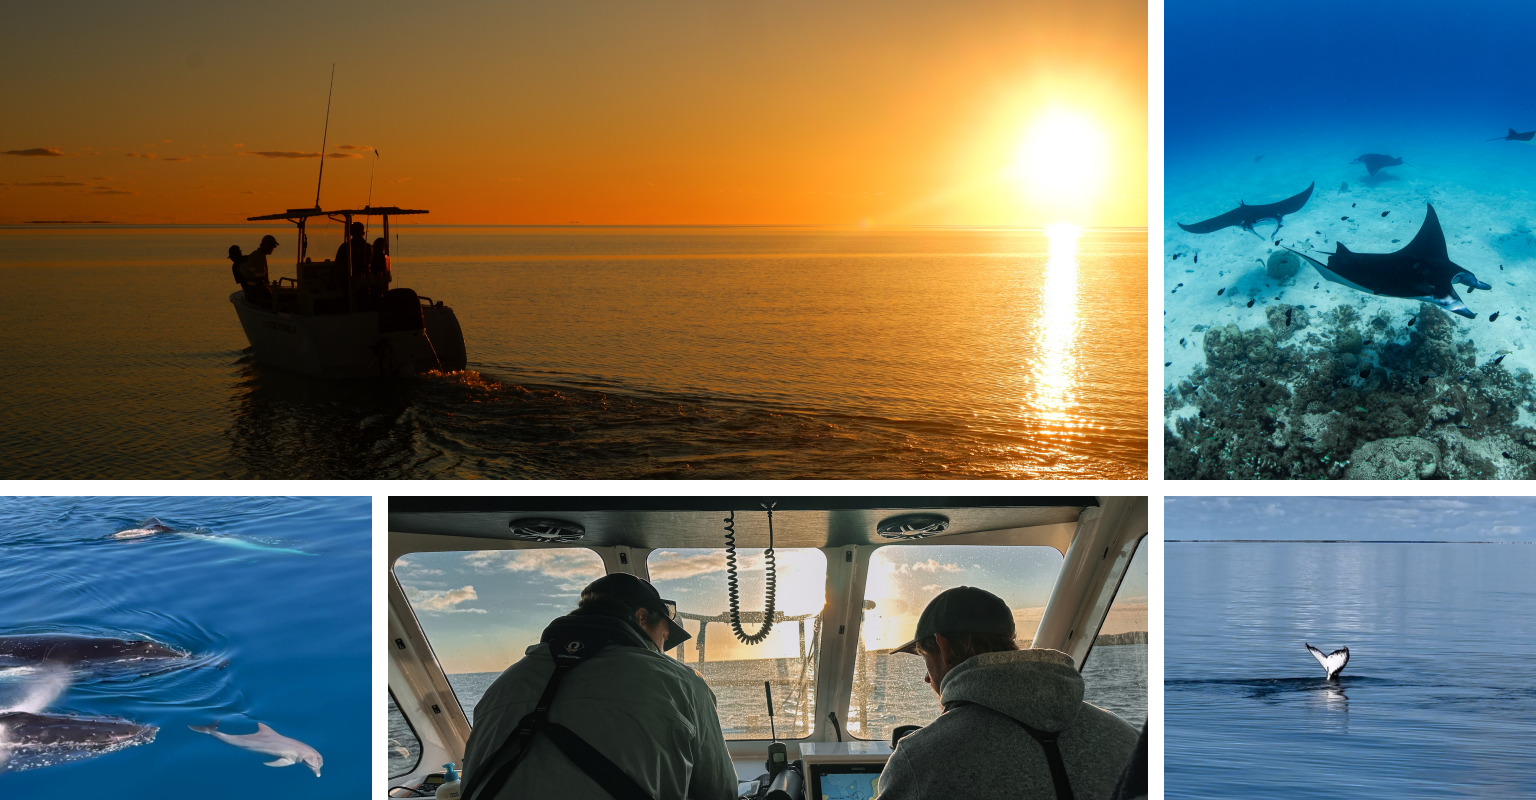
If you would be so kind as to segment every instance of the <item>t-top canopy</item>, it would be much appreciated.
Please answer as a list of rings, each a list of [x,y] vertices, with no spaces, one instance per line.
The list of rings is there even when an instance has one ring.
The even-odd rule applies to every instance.
[[[362,216],[388,216],[425,214],[430,212],[426,210],[403,209],[398,207],[376,207],[366,206],[360,209],[346,209],[325,211],[317,207],[313,208],[289,209],[284,213],[250,217],[247,221],[284,220],[296,221],[313,217],[339,215]]]

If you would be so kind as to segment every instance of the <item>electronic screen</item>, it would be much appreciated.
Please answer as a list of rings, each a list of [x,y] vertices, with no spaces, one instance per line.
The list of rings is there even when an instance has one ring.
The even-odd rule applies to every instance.
[[[811,800],[871,800],[877,796],[879,778],[884,764],[868,763],[864,764],[819,764],[814,767],[816,786],[815,797]]]

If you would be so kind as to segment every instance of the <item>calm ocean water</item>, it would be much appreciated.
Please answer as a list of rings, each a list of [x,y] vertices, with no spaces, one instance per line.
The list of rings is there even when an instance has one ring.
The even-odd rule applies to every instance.
[[[781,740],[805,737],[806,732],[793,726],[794,699],[806,695],[792,691],[799,675],[798,659],[706,663],[704,671],[716,695],[724,733],[729,738],[768,738],[768,725],[764,711],[763,680],[773,681],[776,704],[776,724]],[[862,695],[857,689],[849,721],[862,722],[876,738],[888,739],[889,731],[899,724],[928,724],[940,711],[936,696],[924,681],[926,671],[922,660],[918,657],[878,655],[875,659],[875,679]],[[1147,717],[1147,645],[1097,646],[1088,659],[1083,672],[1087,688],[1084,700],[1116,713],[1139,728]],[[420,753],[407,725],[392,703],[389,708],[390,758],[391,775],[408,772]],[[462,707],[473,721],[473,708],[500,673],[449,674],[448,678]],[[814,696],[806,698],[808,708],[814,704]]]
[[[1536,745],[1531,736],[1536,707],[1536,594],[1529,576],[1536,567],[1536,545],[1431,544],[1169,543],[1166,564],[1165,782],[1169,798],[1289,798],[1324,794],[1360,798],[1529,796],[1536,777]],[[1335,687],[1302,643],[1330,652],[1347,645],[1352,657]]]
[[[1145,232],[1091,231],[1053,243],[1038,231],[951,230],[403,228],[395,250],[397,283],[453,305],[464,329],[473,374],[383,383],[326,383],[255,365],[227,297],[235,289],[223,252],[234,242],[249,250],[269,231],[283,243],[272,260],[275,275],[292,273],[293,233],[276,224],[266,228],[0,228],[0,265],[15,302],[0,317],[0,333],[16,343],[0,359],[7,381],[0,413],[14,421],[0,438],[0,475],[39,478],[520,478],[816,478],[855,477],[1140,478],[1146,474]],[[311,232],[315,248],[330,234]]]
[[[0,795],[11,796],[159,798],[182,787],[214,789],[221,798],[324,797],[362,796],[371,784],[370,598],[371,504],[367,498],[67,498],[0,498],[6,529],[0,539],[0,634],[58,632],[104,636],[149,637],[193,654],[187,662],[148,675],[134,669],[74,674],[65,691],[46,705],[47,713],[119,717],[160,728],[152,742],[69,763],[35,766],[35,758],[16,756],[0,775]],[[227,733],[252,733],[259,721],[318,750],[324,760],[320,778],[303,765],[267,768],[270,757],[240,749],[187,728],[215,723]],[[30,668],[0,666],[0,707],[12,708],[38,689],[39,675]],[[116,531],[137,527],[149,516],[199,536],[166,535],[134,540],[106,539]]]

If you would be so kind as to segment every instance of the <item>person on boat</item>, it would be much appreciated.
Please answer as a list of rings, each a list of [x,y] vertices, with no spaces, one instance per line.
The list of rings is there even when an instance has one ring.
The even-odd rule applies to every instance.
[[[243,278],[241,272],[242,264],[245,257],[238,245],[231,245],[228,251],[228,257],[232,263],[232,274],[235,282],[243,284]]]
[[[335,263],[348,265],[349,273],[354,276],[366,275],[372,261],[371,249],[366,239],[365,228],[361,222],[352,222],[350,228],[350,238],[339,246],[335,259]],[[358,265],[355,269],[351,265]]]
[[[270,235],[264,235],[257,249],[243,259],[242,266],[243,278],[242,283],[247,301],[261,308],[271,308],[273,299],[269,283],[267,258],[279,244],[276,238]]]
[[[1002,598],[979,588],[962,586],[942,592],[929,603],[918,620],[915,639],[891,652],[919,654],[927,667],[926,681],[938,693],[944,710],[933,723],[901,739],[879,780],[881,800],[948,797],[981,798],[1073,798],[1077,800],[1107,800],[1137,746],[1138,732],[1120,717],[1082,701],[1085,685],[1070,656],[1051,649],[1018,649],[1013,613]]]
[[[692,637],[675,621],[676,604],[662,599],[650,582],[617,572],[594,581],[582,591],[577,610],[553,620],[536,643],[491,685],[474,709],[474,724],[464,753],[464,800],[508,800],[526,797],[559,797],[569,800],[613,800],[604,783],[624,782],[653,799],[729,800],[737,796],[737,777],[724,742],[713,694],[698,672],[664,653]],[[546,707],[546,722],[539,723],[535,708]],[[518,736],[519,727],[533,733]]]

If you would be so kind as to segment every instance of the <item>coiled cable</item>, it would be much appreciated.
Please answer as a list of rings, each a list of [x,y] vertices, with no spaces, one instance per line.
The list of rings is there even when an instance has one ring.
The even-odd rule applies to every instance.
[[[765,607],[763,623],[757,633],[749,635],[743,629],[740,618],[739,580],[735,547],[734,510],[730,512],[730,517],[724,520],[727,545],[727,572],[730,621],[734,634],[738,640],[748,645],[756,645],[765,640],[771,631],[774,622],[776,591],[776,568],[773,544],[773,504],[764,504],[768,515],[769,537],[768,546],[764,553],[766,565],[765,590]]]

